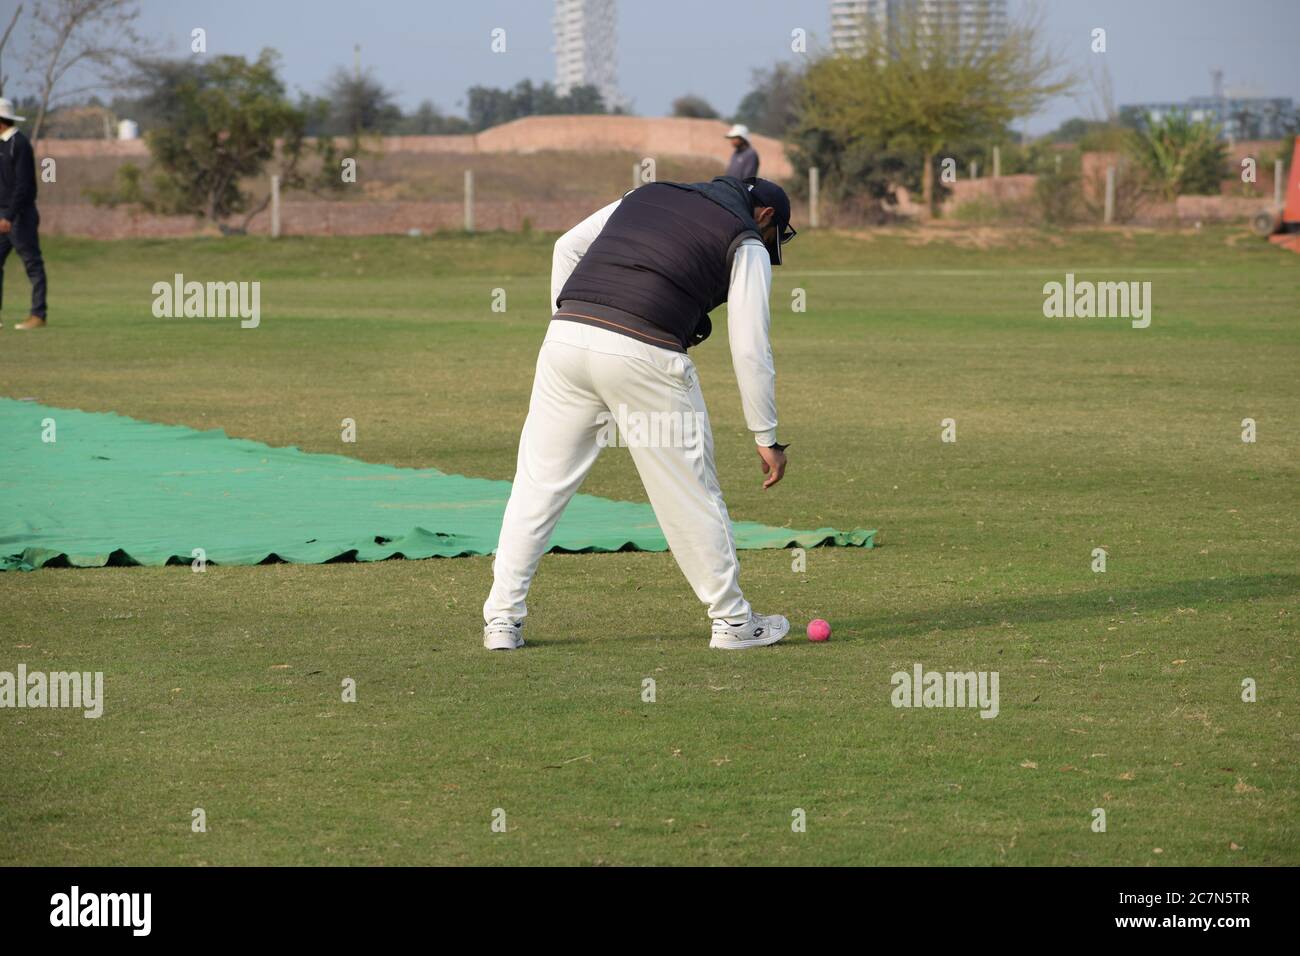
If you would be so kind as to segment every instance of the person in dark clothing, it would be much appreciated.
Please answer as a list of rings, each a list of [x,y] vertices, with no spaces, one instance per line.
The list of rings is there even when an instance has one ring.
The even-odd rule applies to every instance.
[[[26,118],[15,114],[13,102],[0,97],[0,304],[3,297],[3,267],[12,248],[22,260],[32,288],[31,310],[27,318],[14,327],[19,330],[28,330],[44,327],[46,323],[46,277],[38,238],[39,216],[35,203],[37,191],[34,153],[30,142],[17,128],[16,124]]]
[[[493,568],[493,584],[483,608],[485,649],[509,651],[521,648],[529,587],[556,525],[604,446],[626,446],[638,470],[668,547],[711,619],[710,648],[738,650],[771,645],[790,633],[787,617],[756,612],[741,590],[735,542],[716,467],[713,437],[696,367],[686,352],[713,332],[709,313],[726,302],[728,340],[745,418],[768,489],[785,476],[787,444],[777,442],[776,374],[770,341],[772,268],[783,261],[782,245],[794,238],[788,195],[774,182],[723,177],[700,183],[651,182],[633,190],[579,222],[556,242],[552,258],[551,321],[539,354],[530,404],[520,440],[516,474],[502,522]],[[662,622],[663,606],[644,611],[650,627],[677,628]],[[608,622],[611,634],[622,633],[623,621]],[[656,588],[650,600],[665,600]]]
[[[759,155],[749,141],[750,131],[744,124],[734,124],[724,136],[731,141],[734,151],[729,161],[725,175],[739,179],[743,181],[757,176],[759,167]]]

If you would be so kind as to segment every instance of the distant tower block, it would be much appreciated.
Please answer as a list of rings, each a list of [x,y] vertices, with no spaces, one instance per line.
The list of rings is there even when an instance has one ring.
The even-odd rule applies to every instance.
[[[596,87],[602,95],[606,108],[611,110],[625,104],[617,89],[616,60],[617,20],[615,0],[556,0],[554,21],[556,68],[556,90],[561,95],[568,94],[575,86],[590,85]]]
[[[945,24],[959,31],[964,45],[975,43],[982,52],[989,53],[1004,44],[1008,34],[1007,0],[831,0],[831,47],[835,52],[852,53],[863,47],[867,29],[881,30],[887,37],[894,31],[899,17],[908,10],[917,16],[918,25],[923,29],[941,24]]]

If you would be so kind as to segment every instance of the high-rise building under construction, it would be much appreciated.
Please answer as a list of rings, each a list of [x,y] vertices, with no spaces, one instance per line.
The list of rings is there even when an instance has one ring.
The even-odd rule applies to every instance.
[[[555,38],[556,72],[556,90],[563,96],[576,86],[593,85],[601,94],[607,109],[611,110],[623,103],[617,84],[616,55],[617,22],[616,0],[556,0],[553,24]]]

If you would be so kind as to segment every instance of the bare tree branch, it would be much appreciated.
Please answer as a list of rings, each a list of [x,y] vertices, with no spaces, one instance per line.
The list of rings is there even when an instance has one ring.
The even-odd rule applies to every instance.
[[[16,24],[23,8],[20,3],[14,12],[13,16],[0,41],[0,62],[2,62],[3,51]],[[2,67],[0,67],[0,95],[3,95],[4,88],[6,77],[4,73]]]
[[[131,60],[142,55],[149,45],[134,27],[139,14],[135,0],[44,0],[35,5],[33,12],[36,28],[29,60],[31,67],[41,75],[38,112],[31,131],[32,142],[38,141],[51,106],[67,96],[55,96],[56,89],[71,71],[96,68],[95,82],[84,85],[81,90],[118,85],[125,68]]]

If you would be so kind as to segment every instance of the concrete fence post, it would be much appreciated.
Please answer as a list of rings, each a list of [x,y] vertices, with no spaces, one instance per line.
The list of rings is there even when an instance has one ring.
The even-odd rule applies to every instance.
[[[993,179],[1000,178],[1001,174],[1001,159],[999,146],[994,146],[992,152]]]
[[[472,169],[466,169],[464,175],[464,228],[466,232],[473,232],[475,228],[474,217],[474,174]]]
[[[1107,166],[1106,174],[1104,208],[1104,223],[1110,224],[1114,221],[1116,181],[1116,166]]]
[[[817,228],[819,224],[819,168],[810,166],[809,173],[809,228]]]
[[[978,163],[973,160],[970,163],[970,177],[973,181],[978,178]]]
[[[271,175],[271,193],[270,197],[271,213],[271,224],[270,229],[272,238],[279,238],[281,234],[281,203],[280,190],[281,178],[279,174]]]
[[[1279,159],[1275,161],[1274,176],[1274,205],[1280,208],[1284,205],[1284,177],[1285,165],[1283,160]]]

